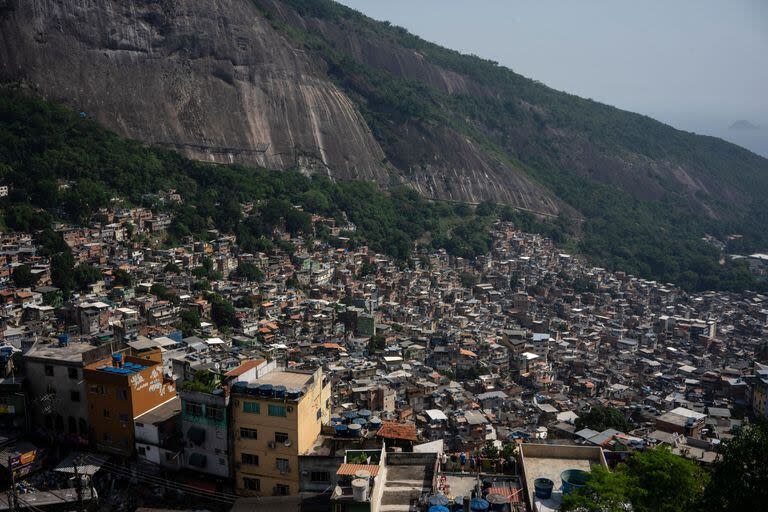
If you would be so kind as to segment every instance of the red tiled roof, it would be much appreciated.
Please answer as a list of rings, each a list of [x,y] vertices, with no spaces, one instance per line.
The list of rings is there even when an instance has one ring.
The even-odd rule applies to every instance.
[[[239,376],[251,369],[258,367],[261,363],[265,361],[264,359],[256,359],[254,360],[250,360],[243,363],[242,364],[226,373],[226,376],[231,377]]]
[[[416,441],[418,440],[416,426],[412,424],[402,424],[394,422],[383,422],[382,425],[376,435],[384,438]]]
[[[356,464],[342,463],[335,474],[347,476],[354,475],[359,471],[365,471],[369,472],[371,476],[376,476],[379,471],[379,465]]]

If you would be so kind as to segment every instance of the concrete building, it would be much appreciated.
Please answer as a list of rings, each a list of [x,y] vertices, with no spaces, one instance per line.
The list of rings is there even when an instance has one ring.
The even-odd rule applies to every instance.
[[[176,398],[175,382],[164,376],[162,365],[154,361],[119,354],[115,354],[111,357],[89,364],[83,371],[85,382],[88,388],[88,410],[93,440],[98,450],[124,456],[132,456],[135,449],[135,422],[137,418],[159,406]]]
[[[108,355],[111,351],[111,345],[95,346],[89,343],[69,342],[62,338],[61,342],[36,343],[24,356],[24,361],[30,397],[29,408],[31,424],[52,431],[77,435],[85,441],[90,438],[87,392],[83,371],[85,366]]]
[[[182,458],[181,429],[180,422],[181,402],[178,396],[152,409],[137,417],[134,422],[137,455],[139,460],[147,461],[160,468],[172,470],[180,470]]]
[[[184,439],[184,448],[183,467],[222,478],[230,478],[230,453],[227,412],[229,403],[229,396],[220,386],[209,391],[188,390],[182,385],[180,392],[182,404],[182,432]]]
[[[300,482],[299,467],[299,456],[310,451],[321,432],[321,426],[330,420],[330,384],[325,382],[322,369],[310,372],[275,369],[246,384],[242,381],[232,387],[232,410],[234,441],[235,480],[238,491],[246,495],[298,495]]]

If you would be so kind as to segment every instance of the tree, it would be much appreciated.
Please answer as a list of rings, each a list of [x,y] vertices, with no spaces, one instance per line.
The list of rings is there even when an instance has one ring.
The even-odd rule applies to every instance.
[[[201,320],[198,311],[195,309],[181,311],[180,318],[180,322],[179,327],[185,337],[193,335],[195,330],[199,328],[201,324]]]
[[[386,347],[386,341],[384,336],[380,335],[374,335],[369,339],[368,346],[368,352],[372,354],[377,351],[382,350]]]
[[[51,257],[51,278],[54,285],[61,289],[66,295],[74,289],[75,282],[74,277],[74,259],[71,252],[67,250],[68,251],[55,254]]]
[[[122,269],[116,269],[113,273],[113,285],[120,286],[129,287],[133,285],[133,280],[130,274],[126,271]]]
[[[706,482],[706,474],[692,461],[674,454],[666,447],[660,447],[641,452],[637,452],[627,460],[627,472],[634,480],[636,487],[629,493],[635,512],[686,512],[694,509],[696,504],[701,498]]]
[[[565,498],[563,510],[574,512],[616,512],[623,511],[646,512],[684,512],[695,510],[701,499],[707,476],[694,462],[674,454],[666,446],[635,453],[625,463],[619,464],[613,474],[601,467],[595,467],[591,470],[589,479],[586,485]]]
[[[247,281],[261,281],[265,278],[262,272],[257,266],[252,263],[246,262],[240,262],[235,272],[238,277]]]
[[[624,468],[620,468],[612,472],[601,466],[594,466],[590,472],[590,477],[585,487],[576,492],[564,496],[561,511],[566,512],[628,512],[632,510],[629,497],[632,488],[635,484]]]
[[[31,268],[26,264],[15,268],[13,272],[12,277],[14,284],[17,288],[26,288],[34,286],[38,280],[36,276],[31,272]]]
[[[634,427],[617,408],[601,406],[593,406],[588,413],[583,414],[577,418],[575,425],[577,430],[588,428],[598,431],[602,431],[611,428],[627,433]]]
[[[167,273],[181,274],[181,269],[176,263],[172,262],[169,262],[165,265],[164,270]]]
[[[237,327],[239,323],[236,317],[234,306],[227,300],[217,295],[211,295],[211,301],[212,305],[211,312],[212,321],[220,328],[225,327]]]
[[[86,289],[91,284],[95,283],[102,277],[101,272],[99,269],[91,265],[85,264],[79,264],[74,270],[74,281],[77,289],[82,290]]]
[[[718,457],[713,466],[710,480],[704,494],[701,510],[731,512],[763,509],[768,501],[768,418],[761,417],[755,423],[742,427],[734,438],[723,443]]]

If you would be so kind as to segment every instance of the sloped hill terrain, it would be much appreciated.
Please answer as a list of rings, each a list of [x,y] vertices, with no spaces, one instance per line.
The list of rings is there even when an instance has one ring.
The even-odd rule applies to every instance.
[[[705,232],[722,238],[731,233],[743,234],[739,251],[768,246],[768,161],[725,141],[679,131],[649,118],[559,92],[487,60],[458,53],[427,42],[397,27],[373,20],[329,0],[5,0],[0,3],[0,81],[19,83],[42,97],[63,102],[124,136],[176,150],[196,159],[220,163],[240,163],[326,175],[335,179],[363,179],[389,188],[405,183],[426,197],[471,202],[493,201],[558,220],[558,235],[602,265],[699,288],[719,285],[700,276],[717,274],[717,254],[699,240]]]

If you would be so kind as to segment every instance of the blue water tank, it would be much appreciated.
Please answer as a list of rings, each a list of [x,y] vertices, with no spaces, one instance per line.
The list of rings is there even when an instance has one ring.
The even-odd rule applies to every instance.
[[[59,347],[64,347],[68,346],[69,339],[69,335],[66,333],[62,333],[64,334],[60,334],[57,338]]]
[[[476,498],[471,500],[470,505],[470,510],[473,512],[481,512],[489,510],[490,504],[484,499]]]
[[[259,386],[259,395],[266,398],[272,398],[274,395],[274,390],[273,385],[269,384],[263,384]]]
[[[273,387],[273,396],[278,399],[284,399],[286,396],[286,387],[284,386],[278,385]]]

